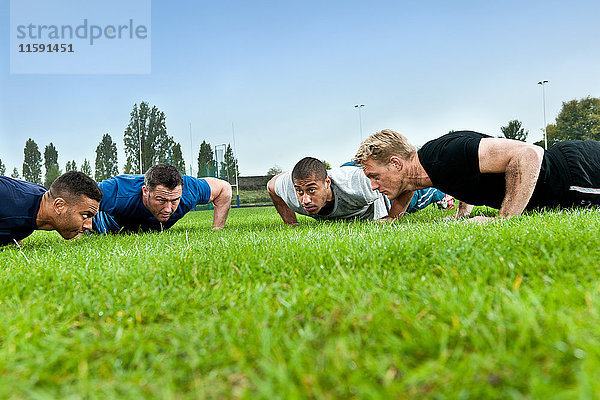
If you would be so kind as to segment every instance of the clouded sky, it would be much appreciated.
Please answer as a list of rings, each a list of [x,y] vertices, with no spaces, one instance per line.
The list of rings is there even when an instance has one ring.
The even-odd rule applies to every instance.
[[[73,158],[79,166],[85,157],[94,162],[95,150],[103,134],[109,133],[118,144],[120,172],[124,166],[123,136],[133,104],[144,100],[165,112],[168,131],[182,146],[188,170],[202,140],[217,144],[232,142],[232,127],[234,123],[237,154],[241,175],[263,174],[275,164],[289,170],[302,157],[311,155],[338,165],[352,157],[360,141],[359,116],[355,105],[361,103],[363,136],[385,128],[401,131],[417,146],[450,130],[469,129],[499,136],[501,127],[514,118],[522,121],[532,142],[542,139],[543,116],[541,80],[546,80],[546,109],[548,124],[554,120],[563,102],[588,96],[600,97],[599,1],[452,1],[407,2],[401,1],[315,1],[293,2],[257,1],[152,1],[149,36],[151,53],[150,73],[106,74],[11,74],[11,58],[10,1],[0,0],[1,39],[0,74],[0,158],[9,170],[22,167],[24,143],[31,136],[42,149],[51,141],[58,148],[60,167]],[[98,65],[116,61],[98,50]],[[123,19],[123,10],[112,18]],[[104,18],[112,12],[104,10]]]

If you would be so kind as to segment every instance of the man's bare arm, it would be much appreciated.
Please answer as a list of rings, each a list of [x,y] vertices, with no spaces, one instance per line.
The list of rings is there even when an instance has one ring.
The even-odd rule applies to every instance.
[[[504,218],[521,214],[530,200],[536,185],[542,163],[544,151],[541,147],[514,140],[495,138],[485,138],[481,140],[478,153],[480,173],[505,173],[506,179],[506,193],[499,212],[499,217]]]
[[[392,202],[388,216],[387,220],[393,220],[401,218],[405,214],[407,209],[414,194],[414,191],[410,190],[412,191],[407,191],[401,194]]]
[[[207,177],[209,178],[204,178],[210,186],[211,193],[209,202],[212,202],[214,207],[213,220],[213,224],[212,229],[222,229],[225,225],[231,203],[232,195],[232,189],[229,183],[220,179]]]
[[[275,183],[276,179],[285,173],[280,173],[269,180],[267,184],[267,190],[269,194],[276,209],[285,223],[291,225],[299,225],[295,214],[284,201],[282,198],[275,193]]]

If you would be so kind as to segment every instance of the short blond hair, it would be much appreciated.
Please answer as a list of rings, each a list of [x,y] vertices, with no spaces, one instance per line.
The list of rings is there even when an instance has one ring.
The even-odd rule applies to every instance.
[[[361,143],[353,161],[359,165],[363,165],[366,160],[371,159],[379,163],[387,164],[392,156],[397,156],[404,160],[408,160],[412,158],[416,152],[416,147],[410,143],[406,137],[399,133],[389,129],[388,128],[371,135]]]

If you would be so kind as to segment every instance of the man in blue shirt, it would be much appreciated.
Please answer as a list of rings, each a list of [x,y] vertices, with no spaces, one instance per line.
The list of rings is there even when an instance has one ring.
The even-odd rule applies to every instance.
[[[100,203],[100,212],[94,217],[93,228],[96,232],[104,234],[108,233],[150,231],[162,231],[172,226],[188,212],[194,209],[199,204],[213,203],[214,208],[213,223],[213,229],[220,229],[224,227],[230,206],[232,194],[231,186],[228,182],[214,178],[206,178],[200,179],[188,176],[183,176],[174,166],[167,164],[159,164],[150,168],[145,175],[119,175],[104,181],[99,184],[105,196]]]
[[[0,175],[0,232],[0,246],[11,244],[17,244],[36,230],[56,230],[64,239],[70,239],[92,228],[92,217],[97,213],[102,194],[96,183],[86,175],[80,172],[72,171],[62,175],[54,181],[49,190],[40,185]]]

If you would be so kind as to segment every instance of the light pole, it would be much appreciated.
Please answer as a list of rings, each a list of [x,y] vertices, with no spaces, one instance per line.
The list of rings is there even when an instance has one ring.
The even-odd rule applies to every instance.
[[[235,133],[234,124],[232,121],[232,127],[233,145],[234,161],[234,165],[236,193],[236,202],[237,208],[240,208],[239,189],[238,175],[237,156],[236,150]]]
[[[143,174],[142,169],[142,143],[141,139],[140,120],[140,116],[138,112],[137,128],[138,126],[138,134],[139,154],[139,173],[142,174]]]
[[[546,112],[545,101],[545,84],[547,84],[549,80],[543,80],[538,82],[539,83],[537,84],[542,86],[543,96],[543,106],[544,126],[544,135],[545,147],[546,151],[548,149],[547,136]]]
[[[359,117],[359,121],[360,135],[361,143],[363,140],[362,127],[362,123],[361,108],[362,108],[366,105],[362,104],[360,105],[356,104],[358,105],[353,106],[358,109]]]
[[[192,125],[190,121],[189,125],[190,131],[190,153],[191,157],[190,168],[190,176],[193,176],[193,165],[194,157],[193,150],[192,131]]]

